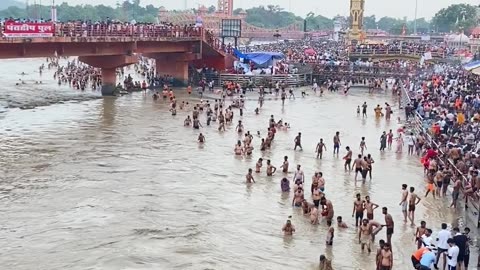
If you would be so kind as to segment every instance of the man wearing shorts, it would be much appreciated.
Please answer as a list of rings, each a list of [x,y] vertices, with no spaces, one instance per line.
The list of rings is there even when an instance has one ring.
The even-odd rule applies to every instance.
[[[406,184],[402,184],[402,191],[401,200],[399,204],[401,206],[403,215],[404,217],[404,221],[406,224],[407,220],[407,201],[408,193],[407,186]]]

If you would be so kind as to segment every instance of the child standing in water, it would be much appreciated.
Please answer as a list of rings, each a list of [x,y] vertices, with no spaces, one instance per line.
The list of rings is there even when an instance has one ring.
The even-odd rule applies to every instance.
[[[365,137],[362,137],[361,139],[360,146],[361,153],[362,157],[365,149],[366,150],[367,149],[365,139]]]

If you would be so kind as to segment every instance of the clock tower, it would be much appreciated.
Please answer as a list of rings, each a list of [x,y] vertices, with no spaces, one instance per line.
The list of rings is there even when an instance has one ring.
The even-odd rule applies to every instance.
[[[365,0],[350,0],[350,22],[349,39],[350,41],[354,40],[358,41],[358,40],[362,39],[363,35],[362,28],[363,30],[363,24],[364,6]]]

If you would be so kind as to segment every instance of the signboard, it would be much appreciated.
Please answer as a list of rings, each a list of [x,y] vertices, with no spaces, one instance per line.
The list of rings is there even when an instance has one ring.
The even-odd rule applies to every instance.
[[[221,24],[221,37],[230,37],[237,38],[241,37],[241,20],[239,19],[222,19]]]
[[[424,41],[430,41],[430,36],[426,35],[427,36],[421,36],[421,40]]]
[[[26,23],[8,21],[5,24],[5,28],[3,34],[6,37],[53,37],[55,30],[55,25],[52,23],[32,23],[30,22]]]

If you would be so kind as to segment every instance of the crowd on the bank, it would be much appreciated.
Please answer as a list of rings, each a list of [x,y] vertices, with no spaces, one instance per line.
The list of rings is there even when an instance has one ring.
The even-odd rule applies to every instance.
[[[397,53],[409,54],[412,53],[423,54],[427,52],[430,52],[439,56],[442,55],[449,55],[453,53],[454,49],[446,46],[441,43],[423,42],[392,41],[394,42],[384,43],[386,44],[381,43],[371,44],[359,44],[351,47],[351,51],[354,52],[371,53],[374,51],[378,54],[387,53],[387,52],[392,54]]]
[[[449,67],[445,66],[442,72],[427,73],[407,85],[411,101],[409,115],[418,114],[425,128],[429,133],[439,151],[439,157],[442,161],[443,166],[454,168],[454,172],[462,181],[463,189],[466,195],[477,201],[480,194],[480,179],[478,175],[480,170],[480,101],[480,77],[464,70],[460,67]]]

